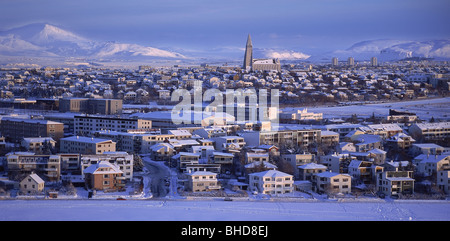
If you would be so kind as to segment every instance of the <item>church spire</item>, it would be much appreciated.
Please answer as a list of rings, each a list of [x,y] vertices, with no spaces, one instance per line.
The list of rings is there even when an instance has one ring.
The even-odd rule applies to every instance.
[[[246,69],[251,68],[252,66],[252,43],[250,34],[248,34],[248,36],[247,40],[245,53],[244,60],[243,68]]]

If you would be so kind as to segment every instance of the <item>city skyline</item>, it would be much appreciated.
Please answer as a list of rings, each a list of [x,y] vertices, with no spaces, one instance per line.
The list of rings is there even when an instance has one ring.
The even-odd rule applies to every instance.
[[[243,42],[248,34],[251,34],[258,48],[266,48],[285,49],[310,54],[320,53],[340,49],[345,49],[358,42],[377,39],[393,39],[418,41],[449,38],[450,29],[446,24],[450,19],[446,12],[450,3],[440,0],[424,1],[379,1],[372,3],[350,0],[296,1],[284,0],[275,2],[263,1],[177,1],[146,1],[136,0],[124,2],[116,1],[89,1],[65,2],[43,1],[26,1],[5,1],[0,12],[1,31],[33,23],[47,23],[60,26],[93,40],[127,42],[175,50],[182,49],[187,52],[220,51],[224,52],[243,51]]]

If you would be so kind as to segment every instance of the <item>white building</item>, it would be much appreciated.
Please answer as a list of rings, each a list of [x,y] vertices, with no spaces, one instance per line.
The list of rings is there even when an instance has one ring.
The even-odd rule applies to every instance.
[[[437,185],[440,190],[447,194],[450,194],[450,170],[445,170],[441,171],[438,171],[437,176]]]
[[[44,190],[45,183],[37,174],[33,173],[26,177],[19,183],[19,187],[21,192],[27,194],[35,194],[42,193]]]
[[[206,171],[198,171],[194,172],[185,174],[188,176],[188,181],[186,184],[187,189],[193,192],[199,192],[210,191],[219,190],[221,187],[219,183],[217,178],[217,174],[212,172]]]
[[[89,155],[81,155],[80,159],[82,176],[84,174],[84,170],[91,165],[100,163],[101,161],[105,161],[109,163],[114,164],[123,172],[123,175],[126,179],[131,180],[133,176],[134,155],[124,152],[104,152],[103,154]]]
[[[127,132],[128,130],[141,129],[152,129],[152,121],[150,120],[137,119],[125,118],[115,118],[100,116],[95,116],[87,115],[85,116],[74,116],[74,133],[77,135],[89,135],[99,131],[105,130],[121,132]]]
[[[323,172],[315,175],[315,178],[313,184],[313,189],[317,192],[322,193],[322,192],[330,194],[336,194],[340,193],[345,194],[351,192],[351,176],[347,174],[332,172]]]
[[[378,174],[377,179],[376,186],[377,190],[385,195],[390,196],[396,196],[402,193],[406,194],[410,194],[414,193],[414,181],[416,181],[412,178],[413,172],[411,171],[386,171]]]
[[[292,119],[297,120],[306,121],[310,121],[314,120],[318,121],[323,119],[323,113],[318,113],[308,112],[307,108],[305,108],[301,110],[297,110],[297,112],[292,114]]]
[[[294,183],[293,176],[289,174],[275,170],[262,171],[264,172],[253,173],[249,174],[249,191],[256,192],[266,194],[275,195],[287,193],[292,193],[294,189],[293,183]]]

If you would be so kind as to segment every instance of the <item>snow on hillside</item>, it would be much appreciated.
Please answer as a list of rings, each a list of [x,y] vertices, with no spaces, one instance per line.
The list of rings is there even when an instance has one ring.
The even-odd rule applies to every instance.
[[[417,41],[399,44],[390,47],[385,49],[384,51],[388,51],[400,53],[410,52],[412,57],[440,58],[450,58],[450,40],[434,40],[432,41],[427,41],[417,42]]]
[[[123,58],[127,59],[135,57],[179,58],[186,58],[178,53],[163,50],[152,47],[148,47],[135,44],[107,42],[94,41],[50,24],[32,24],[6,31],[0,32],[0,53],[6,54],[10,56],[19,56],[30,57],[46,55],[47,56],[79,57],[88,58]]]
[[[174,52],[171,52],[155,48],[142,46],[135,44],[115,43],[109,42],[111,43],[107,43],[101,48],[98,51],[94,56],[102,58],[106,57],[119,56],[152,56],[156,57],[175,58],[186,58],[182,55]]]
[[[439,58],[450,59],[450,39],[422,41],[397,40],[387,39],[381,39],[379,40],[371,40],[359,42],[344,50],[337,50],[319,55],[313,56],[308,60],[320,60],[331,61],[331,58],[336,57],[342,61],[346,61],[349,57],[353,57],[354,59],[359,61],[364,60],[368,60],[372,57],[376,57],[383,61],[399,60],[405,58],[416,57]]]
[[[70,32],[54,26],[47,24],[46,24],[41,28],[43,29],[39,31],[33,36],[29,39],[32,42],[36,44],[48,44],[54,42],[63,41],[80,43],[78,42],[89,42],[89,40]]]

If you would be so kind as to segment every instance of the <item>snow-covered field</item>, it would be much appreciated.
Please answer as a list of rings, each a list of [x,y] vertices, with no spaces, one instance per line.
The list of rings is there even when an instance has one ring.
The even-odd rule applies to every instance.
[[[122,221],[207,221],[338,221],[450,221],[450,201],[417,201],[395,200],[351,201],[284,201],[266,200],[244,201],[223,201],[223,199],[212,199],[208,200],[6,200],[0,201],[0,221],[101,221],[107,220]]]
[[[375,116],[388,116],[389,113],[389,109],[393,109],[401,111],[406,111],[416,113],[418,117],[425,120],[429,120],[432,117],[444,120],[450,120],[450,97],[445,98],[427,99],[420,100],[384,103],[355,105],[350,104],[345,106],[321,107],[309,107],[307,112],[323,113],[324,118],[346,118],[351,116],[351,114],[355,114],[359,117],[367,118],[375,114]],[[283,108],[285,110],[296,109],[294,108]]]

